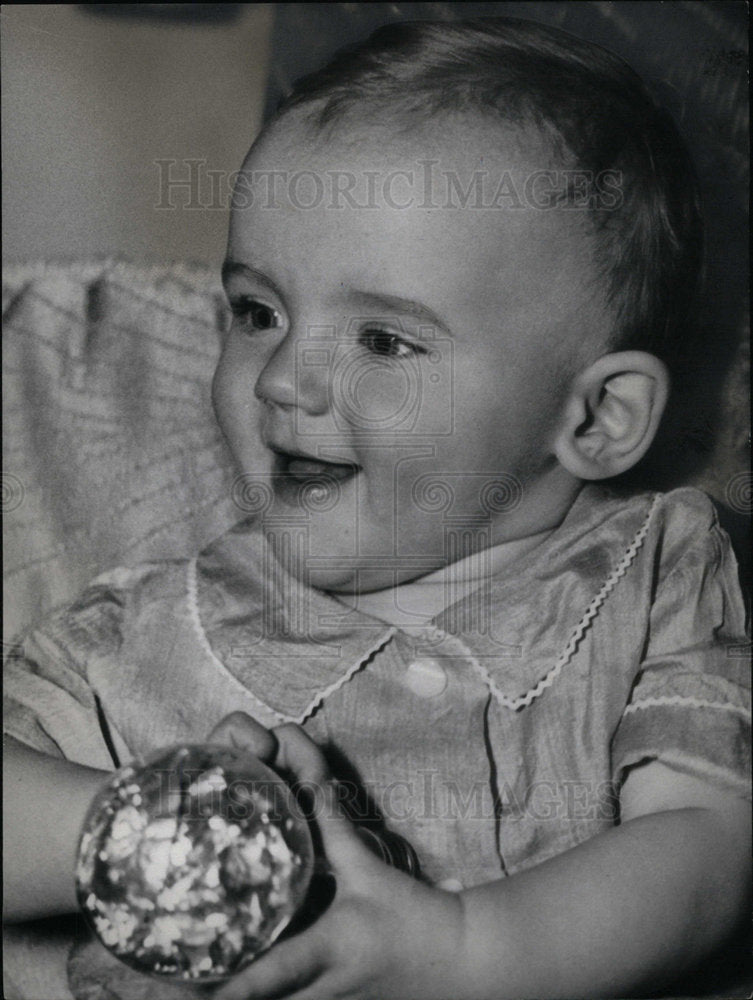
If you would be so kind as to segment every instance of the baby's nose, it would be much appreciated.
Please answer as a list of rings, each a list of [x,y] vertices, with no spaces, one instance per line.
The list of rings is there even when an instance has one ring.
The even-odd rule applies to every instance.
[[[257,380],[254,394],[263,401],[281,406],[301,409],[312,415],[320,415],[327,411],[329,403],[329,365],[322,350],[306,336],[300,336],[290,329],[269,357]]]

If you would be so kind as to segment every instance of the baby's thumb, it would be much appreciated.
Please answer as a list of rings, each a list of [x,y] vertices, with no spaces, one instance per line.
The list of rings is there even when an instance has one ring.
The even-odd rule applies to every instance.
[[[207,738],[207,742],[227,745],[243,749],[264,761],[268,763],[273,763],[278,747],[276,738],[272,732],[242,711],[236,711],[224,717],[212,730]]]
[[[333,778],[326,761],[316,744],[297,725],[287,724],[273,729],[278,742],[278,754],[274,762],[276,769],[289,773],[294,779],[297,791],[308,799],[308,811],[319,829],[323,849],[332,871],[340,878],[357,875],[379,863],[372,852],[365,846],[344,807],[348,789]]]
[[[316,822],[321,834],[323,850],[333,870],[336,860],[344,857],[344,853],[353,849],[365,851],[343,809],[340,797],[343,789],[333,778],[322,754],[314,742],[296,724],[286,724],[269,730],[245,713],[238,710],[223,718],[211,732],[207,741],[244,749],[269,765],[293,785],[305,809]]]

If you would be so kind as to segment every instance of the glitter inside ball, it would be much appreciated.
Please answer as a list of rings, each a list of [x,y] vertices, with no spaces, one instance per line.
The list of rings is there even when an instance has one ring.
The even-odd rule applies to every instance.
[[[268,947],[288,924],[306,895],[313,867],[313,849],[308,825],[287,785],[273,771],[243,750],[221,746],[193,745],[172,748],[118,770],[95,797],[84,824],[78,852],[76,886],[79,903],[100,940],[120,959],[141,972],[203,982],[215,982],[230,976]]]

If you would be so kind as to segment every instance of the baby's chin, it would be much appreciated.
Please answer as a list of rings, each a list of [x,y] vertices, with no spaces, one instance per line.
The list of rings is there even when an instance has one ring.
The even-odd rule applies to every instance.
[[[277,559],[290,575],[317,590],[346,595],[384,590],[420,577],[441,565],[441,560],[436,567],[427,567],[425,558],[413,565],[407,560],[397,571],[390,560],[385,560],[384,566],[379,566],[379,558],[372,557],[361,560],[343,556],[339,561],[333,553],[333,547],[327,547],[319,553],[314,549],[309,548],[304,552],[301,546],[290,545],[290,535],[284,531],[267,530],[267,536]]]
[[[375,592],[392,588],[397,585],[415,580],[431,571],[423,566],[405,567],[397,575],[394,568],[376,569],[371,566],[359,569],[341,577],[330,573],[314,574],[309,581],[314,588],[335,594],[349,595]]]

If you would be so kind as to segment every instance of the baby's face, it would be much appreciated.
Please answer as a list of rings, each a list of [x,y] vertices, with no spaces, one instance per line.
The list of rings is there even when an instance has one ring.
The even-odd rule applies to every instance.
[[[545,152],[513,133],[493,143],[475,128],[450,139],[442,127],[389,143],[373,133],[314,141],[290,119],[269,132],[248,158],[232,217],[225,280],[234,320],[213,384],[216,413],[243,477],[236,485],[240,509],[252,511],[261,492],[264,525],[278,541],[295,529],[306,541],[291,560],[294,571],[320,588],[372,590],[416,577],[488,544],[541,531],[559,520],[571,499],[551,450],[569,377],[580,367],[575,358],[604,331],[582,218],[578,214],[521,205],[490,209],[448,198],[446,172],[465,190],[475,170],[488,170],[482,198],[491,200],[504,174],[521,194],[530,174],[547,166]],[[423,186],[429,160],[434,158],[432,191]]]

